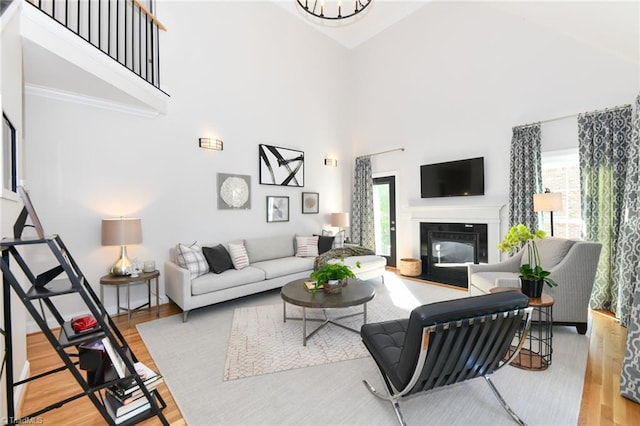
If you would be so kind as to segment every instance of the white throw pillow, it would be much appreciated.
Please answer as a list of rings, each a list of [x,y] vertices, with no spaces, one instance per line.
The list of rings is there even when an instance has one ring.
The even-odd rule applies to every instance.
[[[248,266],[249,266],[249,260],[247,252],[245,247],[243,244],[239,244],[229,243],[229,252],[235,269],[240,270]]]
[[[301,257],[314,257],[318,256],[318,236],[296,236],[296,256]]]
[[[322,230],[322,235],[325,236],[334,236],[334,240],[333,243],[332,248],[342,248],[344,247],[345,235],[345,230],[341,230],[337,232],[334,234],[332,231],[328,230]]]
[[[176,250],[177,262],[179,266],[189,270],[192,279],[205,274],[209,272],[209,266],[203,254],[202,249],[200,246],[194,243],[188,246],[183,244],[178,244]]]

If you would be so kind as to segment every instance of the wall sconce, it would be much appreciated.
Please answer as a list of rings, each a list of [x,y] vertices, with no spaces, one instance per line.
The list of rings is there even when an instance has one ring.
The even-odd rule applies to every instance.
[[[223,141],[217,139],[209,138],[199,138],[199,147],[214,150],[222,151],[223,149]]]
[[[337,167],[337,160],[332,158],[325,158],[324,161],[325,166],[329,167],[333,167],[333,168]]]

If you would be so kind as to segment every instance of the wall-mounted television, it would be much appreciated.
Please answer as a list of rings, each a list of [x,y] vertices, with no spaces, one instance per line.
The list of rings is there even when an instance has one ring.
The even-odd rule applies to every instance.
[[[473,158],[455,161],[422,165],[420,169],[421,185],[421,198],[430,198],[460,196],[484,195],[484,157]]]

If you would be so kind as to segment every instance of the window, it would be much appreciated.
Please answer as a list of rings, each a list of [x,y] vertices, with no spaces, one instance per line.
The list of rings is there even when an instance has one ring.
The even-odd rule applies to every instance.
[[[554,230],[554,236],[565,238],[581,238],[582,222],[581,213],[579,160],[577,148],[572,150],[550,151],[542,152],[542,179],[543,187],[548,189],[552,192],[562,193],[563,199],[563,211],[553,212]],[[544,212],[542,215],[541,228],[550,234],[550,213]]]
[[[17,173],[16,136],[16,130],[7,117],[3,112],[3,128],[2,133],[3,155],[3,188],[15,192],[17,191]]]

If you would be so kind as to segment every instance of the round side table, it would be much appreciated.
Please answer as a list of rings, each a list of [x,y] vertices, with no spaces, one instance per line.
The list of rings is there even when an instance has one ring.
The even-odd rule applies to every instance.
[[[141,272],[137,277],[129,276],[120,276],[106,275],[100,278],[100,299],[104,305],[104,286],[116,286],[117,314],[120,314],[121,310],[127,312],[128,327],[130,324],[131,314],[136,311],[144,307],[148,307],[151,311],[151,281],[155,279],[156,309],[156,317],[159,317],[160,310],[159,299],[159,280],[160,272],[157,270],[150,272]],[[130,305],[130,288],[131,284],[138,284],[141,283],[147,283],[148,302],[132,309]],[[126,307],[120,307],[120,286],[126,285],[126,295],[127,303]]]
[[[552,328],[553,320],[552,312],[554,301],[552,296],[543,293],[540,298],[529,298],[529,306],[533,307],[533,311],[530,329],[524,345],[517,356],[510,365],[520,368],[530,370],[546,370],[552,361],[552,342],[553,332]],[[492,293],[507,291],[516,291],[520,292],[520,289],[515,287],[496,287],[489,290]],[[507,354],[507,358],[512,354],[515,347],[512,346]]]

